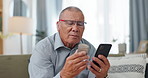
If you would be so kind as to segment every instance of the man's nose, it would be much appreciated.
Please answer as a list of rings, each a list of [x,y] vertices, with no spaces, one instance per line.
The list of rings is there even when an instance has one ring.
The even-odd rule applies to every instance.
[[[72,31],[74,32],[78,32],[78,27],[76,22],[72,27]]]

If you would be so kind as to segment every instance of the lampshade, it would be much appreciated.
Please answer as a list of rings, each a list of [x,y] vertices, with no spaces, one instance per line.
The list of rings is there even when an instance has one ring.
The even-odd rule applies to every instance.
[[[33,32],[33,20],[31,18],[19,16],[15,16],[10,18],[9,19],[8,28],[8,32],[15,33],[29,34],[32,34]]]

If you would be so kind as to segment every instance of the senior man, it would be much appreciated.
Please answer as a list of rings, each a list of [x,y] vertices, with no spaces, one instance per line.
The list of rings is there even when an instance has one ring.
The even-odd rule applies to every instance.
[[[71,6],[72,7],[68,7],[61,11],[59,18],[59,21],[57,21],[57,28],[58,32],[53,35],[54,36],[47,37],[39,42],[35,47],[33,51],[33,53],[30,59],[29,68],[29,72],[30,78],[94,78],[105,78],[107,75],[108,70],[110,66],[108,59],[104,56],[103,55],[99,55],[98,58],[94,57],[96,50],[93,45],[83,38],[82,37],[85,27],[86,22],[84,21],[84,17],[83,13],[79,8]],[[85,51],[77,52],[78,46],[80,43],[86,44],[89,46],[89,50],[88,55]],[[92,61],[93,60],[99,64],[100,66],[101,67],[96,66]]]

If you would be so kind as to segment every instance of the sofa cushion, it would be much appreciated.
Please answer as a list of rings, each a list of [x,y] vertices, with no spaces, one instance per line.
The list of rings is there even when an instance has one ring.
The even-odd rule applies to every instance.
[[[128,57],[124,56],[126,57],[108,57],[110,64],[111,65],[109,70],[108,72],[109,78],[145,78],[145,73],[146,63],[146,59],[142,57]]]

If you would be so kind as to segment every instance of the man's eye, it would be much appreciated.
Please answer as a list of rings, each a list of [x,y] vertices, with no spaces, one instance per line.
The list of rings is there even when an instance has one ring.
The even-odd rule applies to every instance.
[[[68,26],[69,25],[73,25],[74,23],[71,21],[67,21]]]
[[[84,26],[84,24],[85,23],[81,22],[76,23],[80,26]]]

